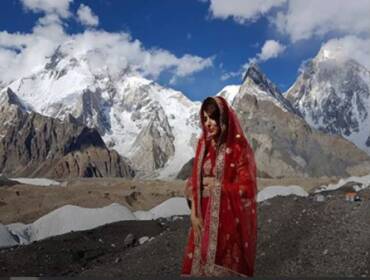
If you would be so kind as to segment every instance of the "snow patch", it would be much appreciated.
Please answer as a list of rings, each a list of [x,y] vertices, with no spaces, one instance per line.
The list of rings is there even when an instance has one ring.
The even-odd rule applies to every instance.
[[[46,238],[63,234],[73,231],[80,231],[87,230],[111,223],[120,221],[133,220],[149,220],[161,218],[167,218],[178,215],[189,215],[190,211],[187,205],[185,198],[176,197],[167,200],[148,211],[137,211],[133,213],[126,207],[116,203],[100,208],[86,208],[70,205],[66,205],[51,212],[30,224],[15,223],[4,226],[0,225],[0,247],[3,246],[25,245],[35,241],[41,240]]]
[[[240,89],[240,85],[227,85],[229,86],[225,86],[220,92],[215,95],[220,96],[221,96],[225,98],[230,105],[232,104],[235,98],[235,97],[238,93]]]
[[[15,239],[14,237],[7,228],[7,227],[2,224],[0,224],[0,248],[8,247],[12,247],[13,246],[18,245],[18,243]]]
[[[155,207],[148,211],[138,211],[134,212],[134,214],[137,218],[139,220],[148,220],[162,218],[168,218],[172,216],[185,215],[189,215],[190,211],[185,198],[175,197],[167,200]]]
[[[290,186],[270,186],[265,188],[259,192],[258,191],[257,198],[257,202],[259,202],[270,199],[276,196],[283,196],[294,195],[303,197],[307,197],[309,195],[302,187],[294,185]]]
[[[45,178],[8,178],[11,180],[16,181],[20,183],[31,185],[44,186],[55,186],[60,185],[60,182],[53,180]]]
[[[332,184],[325,185],[321,185],[314,193],[319,193],[325,191],[329,191],[336,190],[347,184],[349,182],[355,182],[360,183],[358,184],[363,186],[361,187],[359,186],[355,186],[355,190],[358,191],[366,188],[370,186],[370,173],[369,175],[361,176],[362,177],[356,176],[352,176],[347,178],[341,179],[336,183]]]

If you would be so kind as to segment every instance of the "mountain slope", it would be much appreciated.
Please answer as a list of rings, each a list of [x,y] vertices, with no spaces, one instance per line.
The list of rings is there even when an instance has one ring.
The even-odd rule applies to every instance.
[[[314,177],[325,176],[345,176],[351,174],[363,174],[370,165],[370,157],[351,143],[339,136],[331,136],[311,128],[282,95],[276,88],[257,67],[253,66],[247,72],[243,83],[232,101],[233,106],[238,115],[245,133],[254,149],[257,162],[259,177],[285,177],[310,176]],[[256,77],[263,77],[263,79],[256,79]]]
[[[336,52],[323,47],[315,58],[307,63],[294,85],[287,91],[286,98],[291,101],[294,107],[299,110],[306,120],[311,126],[328,133],[341,135],[369,154],[370,154],[370,72],[363,66],[354,60],[341,56]]]
[[[9,89],[0,92],[0,172],[7,175],[16,176],[26,176],[33,177],[37,176],[56,177],[97,177],[108,176],[131,177],[135,174],[128,164],[116,151],[107,149],[98,132],[94,129],[82,125],[72,117],[62,121],[43,116],[37,113],[25,111],[25,106],[19,103],[19,98]]]
[[[71,51],[72,45],[66,43],[58,48],[43,68],[29,77],[25,77],[13,82],[9,86],[26,106],[31,110],[44,115],[64,120],[70,114],[76,119],[89,127],[97,129],[109,148],[113,148],[121,154],[131,159],[133,166],[143,176],[156,176],[171,177],[180,169],[184,161],[190,159],[193,154],[196,137],[199,133],[198,114],[200,103],[193,103],[180,92],[160,86],[152,81],[140,77],[128,67],[118,75],[111,75],[110,69],[103,65],[97,68],[94,59],[94,51],[78,52]]]

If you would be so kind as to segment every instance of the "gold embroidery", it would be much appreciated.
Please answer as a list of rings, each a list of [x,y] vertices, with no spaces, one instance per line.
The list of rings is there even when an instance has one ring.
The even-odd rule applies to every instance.
[[[221,191],[224,174],[224,166],[225,146],[224,144],[220,146],[220,150],[217,154],[216,163],[216,186],[213,191],[211,197],[210,203],[211,211],[210,227],[209,236],[209,249],[207,257],[207,260],[204,271],[206,276],[236,276],[247,277],[247,276],[229,268],[218,265],[215,263],[218,237],[219,218],[218,214],[220,210],[221,196]],[[229,204],[228,207],[232,207]]]
[[[199,217],[201,217],[201,202],[200,191],[202,170],[201,169],[204,156],[205,148],[203,141],[200,141],[200,152],[197,164],[196,177],[197,175],[197,202],[196,200],[198,213],[195,214]],[[194,242],[194,252],[192,261],[192,265],[191,274],[195,276],[199,276],[202,274],[200,264],[200,248],[201,242],[195,242],[195,239]]]
[[[212,193],[210,201],[211,218],[209,222],[210,223],[209,236],[209,248],[207,257],[207,261],[205,267],[205,273],[209,275],[214,275],[215,264],[217,244],[218,238],[219,216],[221,195],[221,191],[224,174],[224,164],[225,148],[226,148],[224,143],[220,145],[219,150],[217,154],[216,161],[216,182],[215,187]]]

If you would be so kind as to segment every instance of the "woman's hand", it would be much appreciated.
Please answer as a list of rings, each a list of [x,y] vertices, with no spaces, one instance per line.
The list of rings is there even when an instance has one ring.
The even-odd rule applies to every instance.
[[[201,233],[202,227],[203,229],[203,224],[201,219],[196,216],[196,215],[192,213],[191,216],[191,221],[194,233],[195,241],[197,243],[201,242],[200,241]]]
[[[215,186],[215,177],[203,177],[203,185],[204,189],[208,191],[212,191],[212,190]]]

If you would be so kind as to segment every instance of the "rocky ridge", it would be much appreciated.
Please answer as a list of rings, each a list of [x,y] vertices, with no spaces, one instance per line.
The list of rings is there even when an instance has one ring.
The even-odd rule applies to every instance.
[[[129,166],[128,162],[115,151],[107,148],[97,130],[84,126],[71,116],[63,121],[43,116],[34,112],[28,112],[25,107],[20,105],[17,96],[8,88],[1,93],[0,104],[0,170],[3,174],[11,176],[25,176],[29,177],[42,176],[58,178],[73,177],[96,177],[109,176],[130,177],[134,176],[134,170]]]

